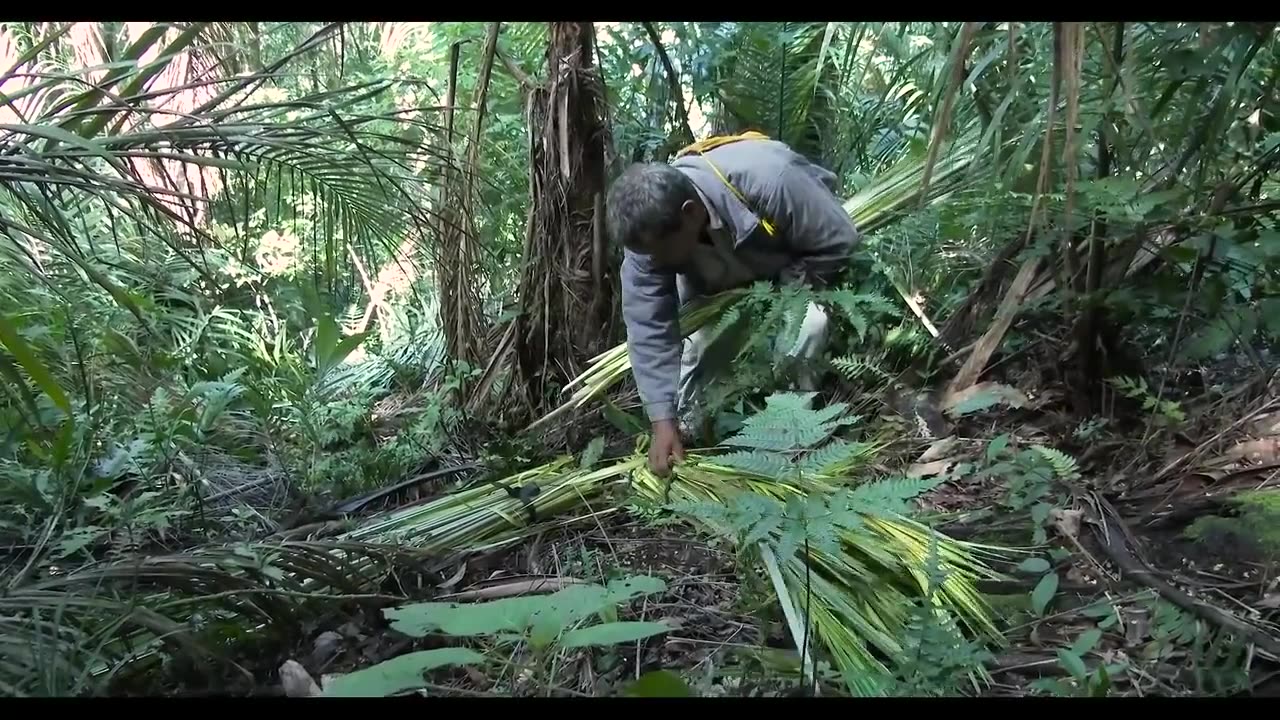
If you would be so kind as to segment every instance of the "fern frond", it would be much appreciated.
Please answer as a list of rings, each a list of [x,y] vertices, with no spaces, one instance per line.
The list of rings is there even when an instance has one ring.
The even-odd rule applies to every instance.
[[[779,347],[788,348],[788,352],[774,354],[775,367],[782,363],[788,355],[793,355],[797,353],[800,340],[800,333],[813,295],[801,288],[788,287],[784,289],[778,301],[779,313],[782,320],[782,325],[775,341]]]
[[[888,317],[893,318],[902,317],[900,310],[883,296],[877,293],[857,293],[847,288],[824,293],[824,300],[838,309],[852,325],[857,333],[860,341],[865,341],[867,331],[871,325]]]
[[[714,327],[709,334],[712,342],[721,337],[725,332],[739,321],[742,316],[742,309],[740,305],[734,305],[728,309]]]
[[[865,375],[873,375],[878,379],[889,383],[893,382],[894,378],[873,361],[860,357],[847,356],[839,358],[834,358],[830,363],[848,380],[855,383],[861,381]]]
[[[799,463],[799,468],[803,473],[819,475],[828,475],[845,474],[855,459],[870,454],[873,446],[863,443],[855,443],[837,439],[806,455]]]
[[[848,410],[846,405],[838,403],[818,411],[809,410],[809,405],[816,393],[779,393],[770,397],[764,410],[746,420],[742,431],[725,441],[726,445],[776,451],[792,451],[814,447],[829,437],[839,427],[849,421],[840,417]]]
[[[1078,477],[1078,467],[1074,458],[1057,449],[1035,444],[1031,449],[1036,452],[1050,464],[1053,469],[1055,476],[1062,480],[1070,480]]]
[[[790,471],[791,467],[784,457],[778,454],[755,451],[738,451],[716,457],[716,463],[725,467],[741,471],[745,473],[767,479],[776,479],[784,476]]]
[[[943,479],[938,477],[922,478],[908,478],[903,477],[882,480],[861,485],[845,494],[846,509],[867,515],[885,517],[903,516],[909,512],[908,502],[943,483]]]

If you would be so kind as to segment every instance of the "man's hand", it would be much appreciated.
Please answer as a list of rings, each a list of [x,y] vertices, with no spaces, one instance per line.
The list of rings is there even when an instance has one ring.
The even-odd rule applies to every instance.
[[[683,461],[685,456],[678,427],[674,419],[656,421],[652,425],[653,436],[649,451],[649,468],[660,477],[666,477],[670,472],[673,461]]]

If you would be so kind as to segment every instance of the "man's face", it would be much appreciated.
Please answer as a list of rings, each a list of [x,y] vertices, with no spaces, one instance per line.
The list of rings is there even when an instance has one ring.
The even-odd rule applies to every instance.
[[[686,269],[692,258],[693,252],[708,224],[708,214],[702,203],[690,200],[685,202],[681,211],[681,225],[675,232],[653,243],[651,256],[658,267],[674,270]]]

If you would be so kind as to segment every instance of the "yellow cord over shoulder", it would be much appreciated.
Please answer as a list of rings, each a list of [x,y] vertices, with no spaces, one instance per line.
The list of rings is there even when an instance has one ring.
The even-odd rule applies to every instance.
[[[750,207],[746,199],[712,161],[704,154],[713,149],[724,145],[743,140],[765,140],[769,139],[766,135],[753,131],[748,131],[737,135],[717,136],[709,137],[685,147],[675,154],[677,159],[690,154],[698,154],[706,161],[716,175],[743,204]],[[776,235],[775,227],[768,219],[761,216],[761,225],[768,235],[772,236]]]

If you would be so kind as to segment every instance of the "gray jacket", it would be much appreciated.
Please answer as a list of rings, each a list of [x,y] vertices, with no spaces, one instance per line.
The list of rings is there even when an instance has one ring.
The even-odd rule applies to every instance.
[[[698,296],[713,294],[760,279],[806,282],[827,279],[844,267],[860,236],[836,195],[836,175],[811,163],[781,142],[770,140],[742,140],[717,147],[703,157],[692,153],[672,163],[693,182],[710,213],[710,238],[742,261],[736,272],[719,272],[695,261],[695,272],[681,274],[657,269],[649,257],[625,249],[621,275],[624,319],[627,329],[629,355],[639,393],[651,422],[674,418],[682,348],[678,317],[680,305]],[[743,204],[707,163],[708,158],[747,200]],[[761,225],[761,214],[773,224],[776,235],[770,236]]]

